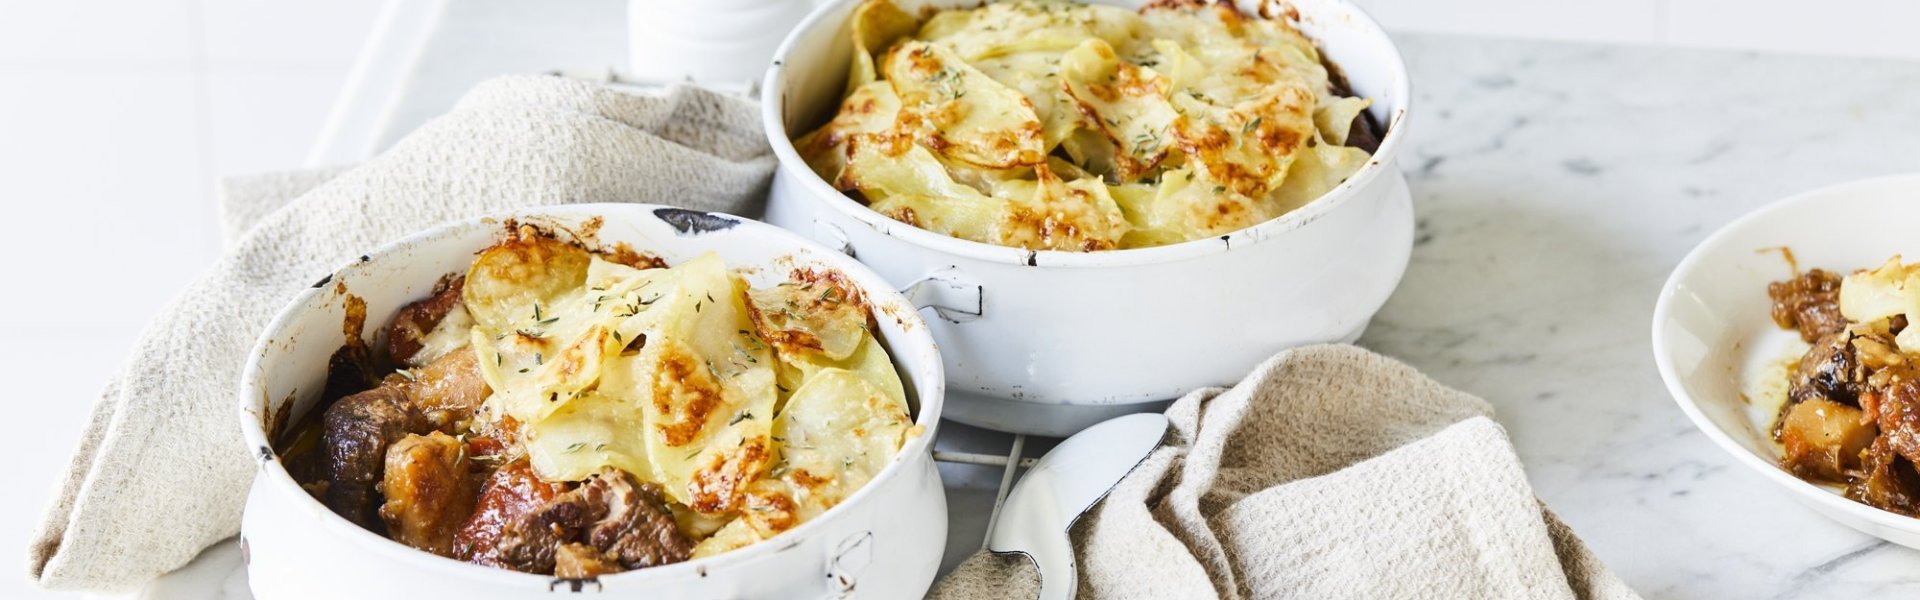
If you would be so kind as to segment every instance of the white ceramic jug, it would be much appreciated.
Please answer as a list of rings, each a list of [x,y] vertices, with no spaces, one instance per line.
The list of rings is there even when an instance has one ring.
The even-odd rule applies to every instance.
[[[814,8],[813,0],[630,0],[628,7],[631,78],[641,82],[663,84],[686,81],[722,88],[748,88],[762,77],[775,50],[793,26]]]

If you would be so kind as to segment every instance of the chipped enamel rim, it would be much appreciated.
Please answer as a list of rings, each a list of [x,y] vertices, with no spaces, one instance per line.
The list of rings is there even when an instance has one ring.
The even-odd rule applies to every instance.
[[[777,50],[762,84],[762,123],[782,169],[792,169],[809,192],[877,231],[914,244],[950,254],[1003,264],[1076,268],[1115,267],[1172,262],[1220,253],[1239,247],[1247,247],[1309,225],[1347,201],[1393,166],[1404,137],[1412,98],[1410,78],[1400,51],[1377,21],[1349,0],[1330,0],[1343,10],[1320,17],[1344,20],[1385,46],[1392,69],[1387,97],[1395,108],[1387,120],[1386,132],[1368,164],[1326,194],[1275,219],[1220,236],[1154,247],[1090,252],[1035,250],[981,243],[935,233],[883,216],[838,190],[816,174],[798,154],[785,123],[786,97],[782,95],[789,69],[802,69],[801,77],[819,69],[785,64],[794,47],[805,34],[822,27],[837,27],[841,22],[829,20],[843,12],[851,19],[851,6],[865,0],[839,0],[819,6],[793,29]],[[1252,2],[1255,10],[1275,0]],[[1120,4],[1139,5],[1145,2],[1129,1]]]
[[[696,211],[658,205],[606,203],[565,205],[502,212],[440,225],[387,244],[336,270],[291,298],[253,347],[243,370],[237,412],[248,451],[261,466],[256,478],[264,478],[271,492],[322,514],[321,526],[331,534],[352,541],[361,549],[384,556],[406,569],[461,577],[511,589],[553,590],[558,582],[579,581],[472,564],[415,549],[362,528],[337,515],[297,485],[278,457],[265,431],[261,410],[269,403],[260,362],[278,338],[318,295],[332,292],[326,283],[344,273],[370,270],[412,249],[438,244],[454,232],[471,227],[497,227],[509,218],[537,224],[577,223],[599,216],[607,221],[656,220],[681,231],[709,229],[711,217],[734,221],[723,228],[744,227],[755,237],[778,239],[798,253],[817,259],[851,279],[866,297],[877,319],[883,314],[898,324],[899,333],[884,340],[890,347],[922,346],[930,359],[910,368],[901,367],[900,351],[891,352],[897,369],[912,373],[916,405],[915,424],[924,428],[921,434],[905,442],[892,461],[856,492],[822,514],[768,540],[714,556],[597,577],[596,581],[630,591],[651,579],[679,578],[692,571],[703,577],[707,571],[766,559],[783,551],[784,543],[813,535],[834,519],[859,509],[882,483],[897,477],[912,463],[931,459],[931,446],[937,435],[945,394],[944,368],[937,347],[916,309],[878,275],[851,258],[771,225],[725,213]]]

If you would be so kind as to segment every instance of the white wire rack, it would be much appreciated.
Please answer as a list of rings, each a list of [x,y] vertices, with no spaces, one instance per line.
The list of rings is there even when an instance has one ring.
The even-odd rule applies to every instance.
[[[1015,434],[1007,455],[996,455],[936,450],[933,454],[934,461],[946,463],[1002,467],[1002,472],[994,496],[994,500],[989,514],[985,529],[981,536],[981,550],[986,548],[989,534],[998,520],[1002,508],[1019,469],[1031,467],[1038,459],[1023,457],[1027,436]]]

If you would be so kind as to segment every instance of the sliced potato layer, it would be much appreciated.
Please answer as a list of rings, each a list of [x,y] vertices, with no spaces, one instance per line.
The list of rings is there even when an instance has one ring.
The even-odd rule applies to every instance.
[[[834,119],[795,143],[820,176],[896,220],[957,238],[1028,249],[1086,251],[1157,246],[1231,233],[1284,215],[1337,187],[1369,163],[1367,150],[1344,146],[1370,102],[1337,89],[1315,46],[1287,20],[1244,14],[1225,3],[1155,2],[1137,12],[1111,7],[1042,0],[1016,0],[922,15],[905,34],[909,18],[889,0],[869,0],[856,10],[854,66],[847,99]]]
[[[642,268],[615,262],[530,228],[478,255],[462,293],[472,320],[467,336],[482,377],[493,390],[480,416],[518,442],[536,473],[547,481],[582,481],[610,466],[660,486],[685,534],[707,539],[700,547],[709,554],[767,538],[820,514],[854,492],[893,459],[910,424],[902,381],[871,329],[872,317],[863,294],[838,272],[796,269],[790,282],[754,289],[712,253],[666,268]],[[910,166],[896,178],[901,188],[930,192],[946,187],[970,190],[935,168],[917,180]],[[920,158],[939,163],[917,145]]]
[[[1041,123],[1030,100],[966,63],[943,45],[912,41],[897,46],[886,57],[884,71],[901,103],[899,126],[927,146],[952,159],[988,168],[1010,168],[1042,164],[1045,158]]]

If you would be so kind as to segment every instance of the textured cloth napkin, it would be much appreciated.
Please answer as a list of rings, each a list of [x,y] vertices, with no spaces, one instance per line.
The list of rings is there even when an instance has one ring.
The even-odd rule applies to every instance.
[[[71,465],[29,550],[29,575],[47,588],[117,590],[137,586],[192,560],[205,546],[236,534],[254,469],[239,434],[235,394],[244,357],[269,320],[298,290],[373,247],[440,223],[507,209],[578,202],[649,202],[736,213],[757,213],[774,163],[759,124],[757,107],[749,101],[693,88],[677,88],[661,95],[637,95],[561,78],[525,76],[496,79],[473,89],[451,112],[424,126],[384,153],[354,168],[334,173],[303,173],[243,181],[237,197],[277,198],[334,176],[291,202],[230,202],[223,217],[229,250],[144,332],[130,360],[107,384]]]
[[[1079,598],[1352,598],[1631,599],[1637,595],[1603,566],[1533,495],[1508,439],[1483,400],[1438,384],[1403,364],[1352,346],[1316,346],[1289,351],[1272,358],[1231,389],[1200,390],[1174,403],[1167,413],[1172,426],[1164,442],[1071,530],[1080,565]],[[982,554],[970,558],[935,587],[934,598],[1033,598],[1038,588],[1037,572],[1025,557]]]

